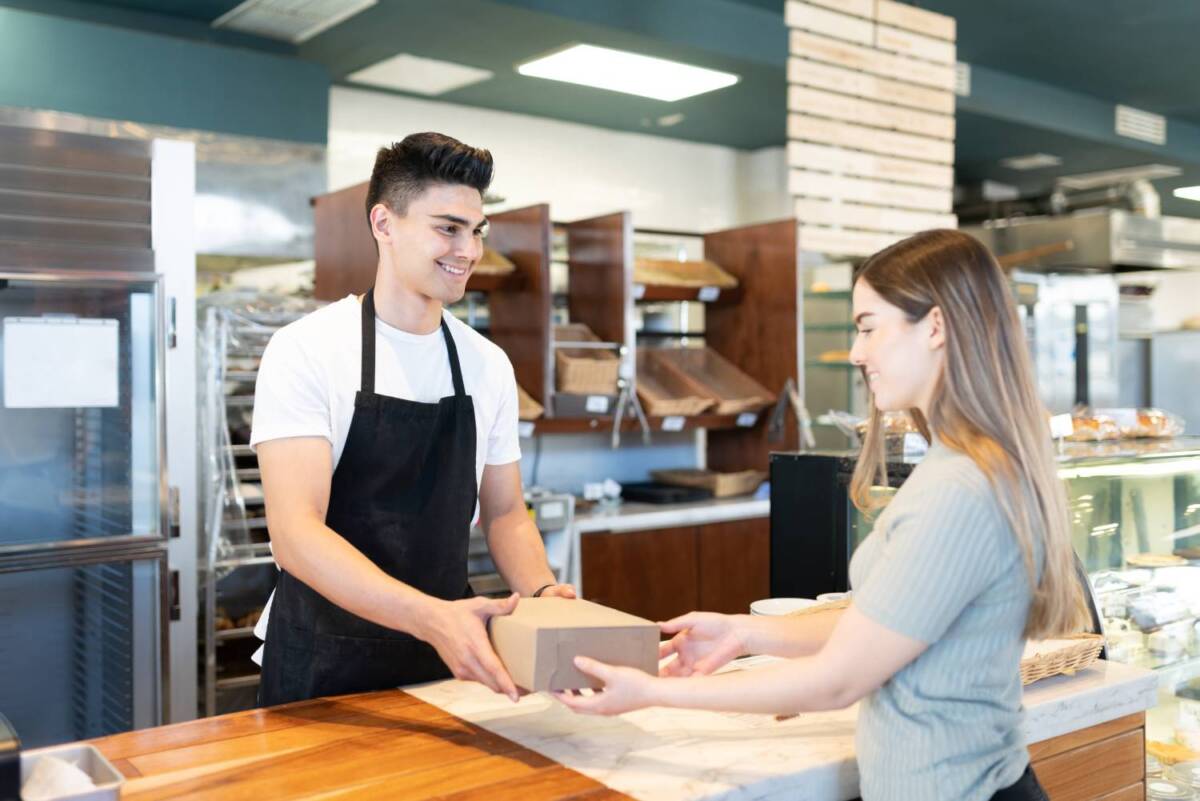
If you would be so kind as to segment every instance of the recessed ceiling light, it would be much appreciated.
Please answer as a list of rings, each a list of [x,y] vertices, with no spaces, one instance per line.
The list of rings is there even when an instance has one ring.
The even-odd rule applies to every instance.
[[[1027,155],[1011,157],[1002,159],[1000,163],[1007,168],[1023,171],[1058,166],[1062,164],[1061,158],[1050,154],[1040,153],[1035,153]]]
[[[246,0],[211,22],[213,28],[225,28],[251,34],[299,44],[376,4],[378,0]]]
[[[517,71],[522,75],[572,83],[667,101],[674,101],[733,85],[740,79],[737,75],[644,55],[590,45],[580,44],[517,66]]]
[[[1189,186],[1177,188],[1173,191],[1173,195],[1178,198],[1196,201],[1200,201],[1200,185]]]
[[[671,127],[684,121],[686,118],[685,114],[676,112],[672,114],[661,116],[657,119],[657,125],[661,127]]]
[[[434,96],[490,79],[493,75],[491,71],[450,62],[404,54],[399,54],[346,76],[349,81],[384,88]]]

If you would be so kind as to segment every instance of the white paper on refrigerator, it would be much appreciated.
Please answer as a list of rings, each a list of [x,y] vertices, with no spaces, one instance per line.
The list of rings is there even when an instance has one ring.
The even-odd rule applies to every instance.
[[[116,407],[119,402],[119,322],[112,318],[43,317],[6,317],[3,326],[3,370],[4,404],[6,408]]]

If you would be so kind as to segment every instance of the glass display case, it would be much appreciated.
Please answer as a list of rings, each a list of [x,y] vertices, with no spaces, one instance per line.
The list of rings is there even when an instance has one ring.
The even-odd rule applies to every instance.
[[[1087,570],[1106,634],[1108,659],[1149,668],[1158,673],[1161,693],[1158,706],[1147,714],[1147,735],[1151,750],[1192,759],[1200,758],[1200,437],[1169,440],[1068,445],[1060,472],[1067,485],[1075,549]]]
[[[1133,440],[1103,443],[1066,443],[1060,450],[1060,474],[1067,487],[1075,550],[1090,579],[1095,617],[1103,624],[1109,660],[1142,666],[1158,673],[1161,691],[1160,703],[1146,716],[1150,753],[1166,754],[1171,761],[1200,759],[1200,437],[1163,440]],[[854,550],[871,531],[872,521],[859,514],[847,496],[857,454],[851,450],[771,454],[771,595],[782,597],[809,597],[848,589],[847,567]],[[877,488],[884,495],[901,486],[919,460],[888,461],[889,490]]]

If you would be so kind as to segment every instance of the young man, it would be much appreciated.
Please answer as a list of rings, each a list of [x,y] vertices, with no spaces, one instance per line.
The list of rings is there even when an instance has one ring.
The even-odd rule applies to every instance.
[[[492,178],[492,155],[437,133],[421,133],[379,151],[368,190],[366,215],[379,252],[375,287],[361,298],[349,296],[282,328],[272,338],[262,358],[256,389],[252,439],[261,469],[273,552],[281,573],[259,633],[265,636],[260,703],[272,705],[313,697],[379,689],[453,676],[477,681],[516,700],[517,690],[489,644],[485,626],[491,616],[511,613],[520,595],[576,596],[571,586],[555,584],[539,533],[525,510],[519,467],[516,382],[505,353],[443,309],[463,296],[468,278],[482,254],[487,225],[481,199]],[[473,597],[467,583],[468,536],[475,515],[481,520],[497,569],[516,593],[504,601]]]

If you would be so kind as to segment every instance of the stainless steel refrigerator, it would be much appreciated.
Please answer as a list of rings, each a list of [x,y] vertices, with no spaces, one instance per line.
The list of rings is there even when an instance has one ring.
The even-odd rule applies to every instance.
[[[0,439],[0,708],[28,747],[85,738],[162,723],[167,714],[168,621],[172,598],[167,556],[170,502],[166,474],[165,361],[168,333],[163,277],[156,273],[151,231],[151,144],[18,128],[0,128]]]

